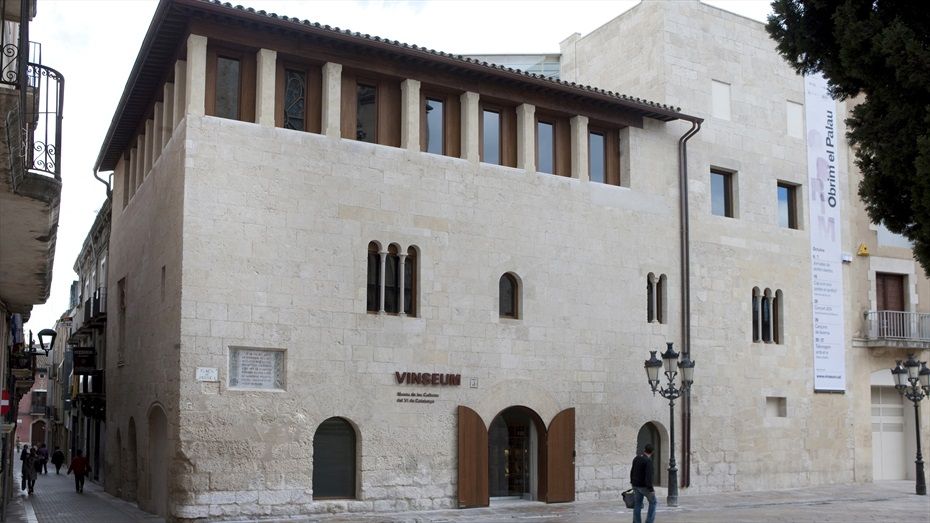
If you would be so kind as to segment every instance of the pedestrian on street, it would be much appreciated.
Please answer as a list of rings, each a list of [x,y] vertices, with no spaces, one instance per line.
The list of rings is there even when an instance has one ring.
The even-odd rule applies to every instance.
[[[22,478],[21,485],[21,490],[26,490],[27,486],[27,468],[25,462],[29,455],[29,450],[28,445],[24,445],[21,452],[20,457],[21,463],[21,474]]]
[[[641,512],[644,497],[648,500],[649,504],[646,520],[646,523],[654,523],[656,508],[656,500],[653,483],[653,469],[652,456],[654,449],[652,443],[647,443],[644,447],[643,454],[636,456],[633,461],[630,473],[630,478],[634,493],[634,500],[633,523],[642,523],[641,516]]]
[[[37,472],[38,456],[34,447],[29,449],[29,453],[23,462],[22,472],[24,484],[28,489],[28,494],[32,495],[34,492],[35,483],[37,478]]]
[[[56,469],[56,475],[60,474],[60,469],[64,463],[65,457],[60,447],[56,446],[54,452],[52,453],[51,460]]]
[[[20,455],[20,460],[23,461],[25,460],[29,453],[29,447],[27,443],[25,446],[24,444]]]
[[[47,465],[49,458],[49,451],[45,443],[42,443],[39,448],[37,452],[41,463],[40,472],[44,474],[48,473]]]
[[[76,493],[82,493],[85,479],[85,476],[91,472],[91,468],[87,459],[82,454],[81,450],[77,449],[66,473],[67,475],[74,471]]]

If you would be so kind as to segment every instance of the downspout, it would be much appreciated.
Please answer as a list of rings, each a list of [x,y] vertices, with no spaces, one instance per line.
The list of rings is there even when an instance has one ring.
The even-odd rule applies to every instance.
[[[692,126],[679,140],[678,145],[679,178],[680,190],[680,261],[681,283],[681,327],[682,339],[680,353],[690,356],[691,343],[690,320],[690,254],[688,196],[687,141],[700,131],[702,119],[698,118],[690,119]],[[680,487],[690,487],[691,436],[691,406],[690,392],[681,398],[682,453]]]
[[[111,189],[110,182],[99,177],[98,174],[96,167],[93,171],[94,176],[98,181],[106,186],[106,191],[108,200],[111,196]]]

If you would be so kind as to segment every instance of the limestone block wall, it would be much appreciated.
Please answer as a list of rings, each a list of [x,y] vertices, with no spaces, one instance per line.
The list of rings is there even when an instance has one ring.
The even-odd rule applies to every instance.
[[[675,141],[652,124],[637,133],[630,163],[648,162],[650,168],[631,171],[633,190],[421,153],[210,117],[188,116],[185,184],[183,294],[181,316],[179,451],[188,465],[178,478],[188,491],[174,498],[177,518],[237,518],[344,510],[400,510],[451,507],[456,495],[456,405],[474,408],[488,425],[501,409],[520,404],[535,410],[547,425],[561,409],[576,407],[576,487],[578,499],[614,498],[627,482],[638,429],[648,420],[667,427],[666,403],[651,398],[641,365],[650,350],[678,337],[679,295]],[[420,249],[417,318],[366,313],[366,252],[369,240]],[[347,418],[359,432],[358,501],[318,501],[312,494],[312,439],[317,426],[332,415]],[[286,390],[275,392],[237,391],[227,387],[229,346],[286,349]],[[395,371],[461,373],[462,386],[428,390],[440,394],[431,405],[398,404],[397,393],[419,389],[395,384]],[[668,275],[668,324],[647,324],[645,285],[649,271]],[[523,281],[521,320],[498,318],[498,278],[510,270]],[[197,382],[193,378],[196,367],[219,368],[219,382]]]
[[[181,227],[184,196],[184,125],[180,125],[147,173],[140,173],[140,185],[126,207],[122,206],[127,162],[122,162],[115,175],[109,257],[107,315],[107,469],[106,490],[130,500],[138,500],[141,507],[154,512],[160,510],[153,505],[153,494],[164,494],[165,482],[152,483],[151,478],[175,478],[176,472],[168,473],[169,461],[163,460],[153,463],[149,451],[157,442],[150,440],[148,420],[154,409],[162,409],[167,416],[168,430],[163,442],[166,448],[173,448],[177,430],[181,289],[180,285],[182,244]],[[120,335],[120,281],[125,281],[126,301],[123,344]]]
[[[573,57],[562,67],[577,74],[576,80],[610,89],[660,99],[705,119],[700,133],[689,142],[689,184],[692,278],[692,355],[702,370],[714,368],[712,375],[701,373],[694,389],[692,488],[697,491],[776,488],[856,479],[855,446],[850,428],[854,411],[846,396],[813,393],[812,326],[806,153],[804,140],[787,136],[787,102],[804,103],[803,80],[786,66],[760,23],[695,1],[691,2],[644,2],[588,35],[563,41],[563,50],[570,45]],[[779,289],[784,293],[784,341],[780,344],[752,343],[752,287]],[[734,218],[714,216],[710,208],[710,168],[734,171]],[[798,231],[777,226],[776,185],[780,181],[798,184]],[[729,120],[715,117],[712,108],[712,80],[730,84]],[[767,397],[786,399],[786,417],[772,417],[766,413]],[[646,60],[642,67],[616,67],[632,60]],[[847,353],[847,366],[853,365],[855,354]]]

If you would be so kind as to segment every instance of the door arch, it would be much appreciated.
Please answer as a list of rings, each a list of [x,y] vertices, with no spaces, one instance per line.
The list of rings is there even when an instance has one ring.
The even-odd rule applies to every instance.
[[[31,446],[37,448],[46,441],[46,422],[43,420],[38,420],[33,422],[30,428],[31,432],[30,436]]]
[[[647,443],[651,443],[654,448],[654,452],[652,456],[653,472],[653,481],[655,485],[659,485],[664,484],[663,469],[663,461],[664,455],[662,443],[662,432],[656,424],[652,422],[648,422],[641,426],[637,436],[637,442],[636,455],[642,454],[644,448]]]
[[[136,428],[134,420],[131,416],[128,423],[127,440],[127,446],[125,482],[123,486],[123,497],[130,501],[137,501],[138,472],[137,449],[137,441]]]
[[[494,417],[488,428],[488,479],[489,497],[494,498],[515,498],[533,500],[545,500],[547,491],[547,463],[546,426],[536,412],[524,406],[512,406],[503,410]]]
[[[149,412],[148,423],[149,434],[148,443],[148,494],[149,510],[154,513],[163,517],[167,516],[167,482],[168,478],[167,471],[168,466],[167,435],[167,419],[163,409],[159,405],[155,405]]]
[[[352,423],[342,417],[331,417],[322,422],[314,433],[313,446],[313,461],[312,486],[314,499],[357,499],[357,433]]]

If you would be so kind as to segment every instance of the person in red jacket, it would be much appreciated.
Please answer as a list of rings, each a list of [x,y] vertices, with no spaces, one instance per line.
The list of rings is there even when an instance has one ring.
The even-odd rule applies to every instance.
[[[91,468],[87,459],[82,455],[82,451],[79,449],[75,451],[75,455],[70,464],[66,474],[74,472],[76,493],[82,493],[84,484],[85,476],[91,472]]]

